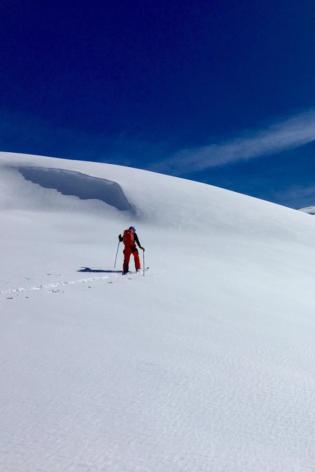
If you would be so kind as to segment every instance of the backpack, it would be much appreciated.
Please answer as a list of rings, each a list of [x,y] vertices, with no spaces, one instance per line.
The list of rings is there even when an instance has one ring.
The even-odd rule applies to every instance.
[[[124,245],[128,247],[132,247],[134,244],[135,243],[134,232],[128,229],[129,230],[125,230],[123,236],[123,241]]]

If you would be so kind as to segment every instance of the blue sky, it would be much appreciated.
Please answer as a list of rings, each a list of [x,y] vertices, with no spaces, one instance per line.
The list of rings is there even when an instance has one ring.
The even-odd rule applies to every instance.
[[[171,1],[67,2],[1,0],[0,9],[0,150],[109,162],[155,170],[220,186],[294,207],[306,206],[315,203],[314,161],[315,141],[315,6],[313,0],[264,0]]]

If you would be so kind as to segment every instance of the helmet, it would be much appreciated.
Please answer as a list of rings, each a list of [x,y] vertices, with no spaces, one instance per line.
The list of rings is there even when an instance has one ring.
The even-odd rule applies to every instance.
[[[136,230],[134,226],[130,226],[129,229],[130,230],[134,232],[136,232]]]

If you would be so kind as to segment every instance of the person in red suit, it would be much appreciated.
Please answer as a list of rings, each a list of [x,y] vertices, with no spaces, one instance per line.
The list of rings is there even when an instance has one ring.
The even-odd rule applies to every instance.
[[[124,231],[123,235],[119,234],[119,241],[124,243],[124,256],[123,269],[122,274],[125,275],[129,270],[129,264],[131,253],[134,257],[135,266],[137,273],[141,268],[141,264],[138,250],[137,245],[142,251],[146,250],[142,246],[137,235],[135,227],[131,226]]]

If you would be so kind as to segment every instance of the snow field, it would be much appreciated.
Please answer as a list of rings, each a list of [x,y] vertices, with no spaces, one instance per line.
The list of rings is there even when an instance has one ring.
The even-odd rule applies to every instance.
[[[2,154],[0,173],[2,270],[0,281],[1,352],[0,359],[0,470],[7,472],[45,471],[120,472],[209,471],[213,472],[308,471],[314,468],[315,433],[314,318],[313,284],[315,272],[315,220],[302,213],[201,184],[120,167],[34,157]],[[74,197],[27,180],[14,168],[21,166],[62,169],[117,183],[136,213],[123,212],[99,200],[81,200],[78,188]],[[86,267],[96,271],[113,271],[118,232],[134,222],[141,240],[146,249],[146,264],[151,267],[144,278],[140,273],[124,277],[114,272],[79,272]]]

